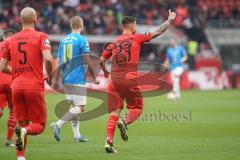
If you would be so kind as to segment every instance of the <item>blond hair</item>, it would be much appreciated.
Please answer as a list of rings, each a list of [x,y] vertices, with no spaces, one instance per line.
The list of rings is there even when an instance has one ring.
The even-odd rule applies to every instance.
[[[76,29],[83,28],[83,21],[81,17],[79,16],[74,16],[70,19],[70,23],[71,29]]]

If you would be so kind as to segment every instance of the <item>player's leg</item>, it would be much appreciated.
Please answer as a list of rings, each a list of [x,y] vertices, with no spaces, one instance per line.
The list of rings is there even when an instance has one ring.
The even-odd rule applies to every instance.
[[[80,116],[79,114],[74,117],[73,118],[71,121],[71,124],[74,136],[74,141],[77,142],[88,142],[88,139],[80,133],[80,121],[79,116]],[[84,112],[85,108],[85,105],[81,105],[76,107],[80,107],[81,112]]]
[[[60,119],[56,122],[54,122],[51,124],[51,128],[53,129],[54,138],[58,141],[60,141],[60,139],[61,127],[68,122],[73,120],[75,118],[76,120],[76,116],[78,116],[81,112],[81,110],[79,106],[74,106],[73,104],[73,107],[69,109],[69,111]],[[79,126],[79,123],[78,124]]]
[[[173,86],[172,92],[170,92],[167,96],[168,99],[171,100],[175,100],[176,98],[176,93],[178,89],[177,90],[178,86],[178,82],[179,84],[178,79],[178,78],[176,74],[176,69],[175,69],[173,70],[172,70],[170,74]]]
[[[23,159],[26,147],[26,129],[23,128],[26,127],[28,123],[27,118],[27,105],[26,100],[24,95],[24,91],[19,89],[15,89],[13,90],[12,91],[12,101],[13,103],[15,116],[17,121],[19,125],[15,128],[15,132],[17,137],[16,142],[16,151],[18,159]]]
[[[25,104],[24,119],[26,120],[20,120],[18,116],[17,117],[18,111],[16,114],[16,118],[19,122],[19,126],[16,127],[15,132],[17,136],[17,141],[16,146],[18,151],[17,153],[19,157],[24,157],[24,155],[26,148],[27,139],[27,135],[37,135],[43,132],[45,127],[47,114],[46,107],[44,99],[44,94],[42,91],[28,90],[20,90],[23,92],[23,96],[21,98],[25,100]],[[13,93],[14,99],[13,97],[13,101],[17,99],[16,98]],[[17,111],[20,107],[16,107]],[[30,121],[31,123],[28,122]]]
[[[60,119],[58,121],[51,124],[51,128],[53,129],[54,138],[58,141],[60,141],[60,130],[63,125],[70,121],[73,121],[72,124],[74,136],[74,139],[83,142],[89,141],[83,136],[81,136],[79,129],[79,120],[76,120],[81,112],[84,111],[86,102],[86,87],[84,86],[75,86],[65,85],[64,88],[64,92],[65,90],[66,97],[72,105],[73,107],[69,109],[69,111]]]
[[[6,105],[7,105],[6,102],[6,95],[5,94],[1,94],[1,91],[0,93],[0,119],[2,117],[3,113],[3,111]]]
[[[70,121],[77,115],[81,113],[81,111],[79,107],[74,107],[70,108],[68,112],[60,119],[57,121],[50,124],[50,128],[51,127],[53,131],[53,135],[56,140],[59,141],[60,141],[61,133],[61,127],[66,124],[66,123]],[[63,90],[64,88],[64,93],[66,98],[69,102],[69,104],[70,102],[72,106],[73,105],[73,101],[72,98],[73,100],[72,87],[70,86],[64,85]]]
[[[173,83],[173,89],[172,94],[171,94],[167,97],[172,100],[175,100],[180,98],[180,76],[181,76],[183,72],[183,68],[182,67],[178,67],[172,71],[171,74],[172,79]]]
[[[181,97],[180,92],[180,78],[183,72],[183,68],[182,67],[178,67],[176,70],[175,77],[175,82],[176,80],[175,84],[176,82],[174,90],[176,97],[176,98],[180,98]]]
[[[127,104],[128,111],[127,115],[123,119],[118,121],[118,127],[120,131],[122,139],[125,141],[127,141],[128,140],[127,127],[129,125],[137,120],[140,116],[142,112],[143,104],[143,97],[141,92],[136,82],[132,82],[132,84],[129,88],[127,92],[124,92],[124,96],[126,100]],[[129,83],[131,83],[130,81]]]
[[[25,128],[27,132],[27,135],[36,135],[40,134],[44,131],[47,118],[47,112],[46,105],[44,97],[44,93],[43,91],[27,90],[25,92],[25,99],[27,99],[27,103],[28,113],[27,117],[28,119],[31,123],[27,126]]]
[[[15,147],[14,142],[13,144],[12,139],[14,131],[15,128],[17,123],[15,117],[13,110],[12,98],[12,94],[10,86],[8,85],[6,89],[7,90],[6,94],[8,105],[9,111],[9,115],[7,123],[7,138],[5,146],[10,147]]]
[[[5,90],[5,85],[0,84],[0,119],[3,114],[4,107],[7,105],[7,100]]]
[[[117,153],[117,152],[113,145],[113,142],[116,126],[119,119],[120,114],[123,107],[123,98],[120,93],[118,93],[115,89],[115,88],[111,82],[110,81],[108,88],[108,107],[109,113],[110,113],[107,121],[106,130],[106,140],[105,149],[107,153]]]
[[[17,159],[20,160],[25,160],[24,156],[25,154],[27,144],[27,140],[26,129],[24,129],[29,123],[29,121],[20,121],[19,120],[18,125],[15,129],[15,131],[17,138],[16,143],[16,147]]]
[[[75,107],[79,107],[81,112],[81,113],[85,111],[86,102],[87,98],[86,96],[87,92],[86,86],[85,85],[81,85],[79,86],[74,86],[74,88],[76,95],[73,95],[72,98]],[[78,114],[71,120],[71,124],[74,136],[74,141],[77,142],[88,142],[88,139],[82,135],[80,133],[80,122],[79,118],[80,114]]]
[[[120,114],[122,109],[120,108],[110,112],[107,122],[106,129],[106,140],[105,149],[107,153],[117,153],[117,151],[113,145],[113,142],[116,126],[119,119]]]

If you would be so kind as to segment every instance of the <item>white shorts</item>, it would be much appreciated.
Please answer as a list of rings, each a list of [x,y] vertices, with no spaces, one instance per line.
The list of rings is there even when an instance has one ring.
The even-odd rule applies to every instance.
[[[177,77],[181,76],[184,70],[183,67],[178,67],[172,70],[171,71],[171,75],[175,77],[175,76],[179,76]]]
[[[68,100],[72,101],[76,107],[77,106],[86,105],[86,100],[87,90],[86,85],[63,85],[64,90],[67,101]]]

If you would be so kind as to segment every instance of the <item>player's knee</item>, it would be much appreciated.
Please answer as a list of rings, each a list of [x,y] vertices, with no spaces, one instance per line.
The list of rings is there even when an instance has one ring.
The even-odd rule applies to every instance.
[[[40,128],[39,133],[39,134],[43,132],[44,131],[46,127],[46,123],[42,124],[39,125],[43,128]]]
[[[69,110],[70,113],[75,114],[80,114],[81,112],[81,107],[80,106],[76,106],[72,108]]]
[[[80,110],[82,112],[80,113],[85,112],[85,105],[80,105]]]

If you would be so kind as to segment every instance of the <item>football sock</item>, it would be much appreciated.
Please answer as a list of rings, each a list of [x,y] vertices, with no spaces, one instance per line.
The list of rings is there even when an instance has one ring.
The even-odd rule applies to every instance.
[[[107,131],[106,136],[107,134],[107,140],[108,140],[112,141],[114,136],[115,131],[117,122],[119,118],[119,116],[114,114],[110,114],[108,119],[107,122],[107,128],[106,133]]]
[[[42,133],[44,130],[45,126],[37,123],[33,123],[29,124],[26,128],[25,126],[26,132],[26,134],[29,135],[36,135]]]
[[[79,107],[76,106],[76,107],[71,108],[61,119],[56,122],[57,126],[61,128],[63,125],[69,121],[73,120],[76,115],[80,114],[81,111]]]
[[[12,140],[13,134],[14,134],[14,130],[16,126],[17,123],[14,116],[13,112],[9,112],[9,115],[7,125],[7,140]]]
[[[127,125],[132,123],[137,120],[140,115],[141,115],[142,111],[142,109],[129,109],[129,111],[127,115],[124,120],[125,124],[127,124]]]
[[[173,79],[173,92],[176,97],[180,97],[180,77],[178,76],[174,76]]]
[[[73,129],[74,138],[80,138],[81,136],[79,128],[80,121],[79,123],[79,118],[78,117],[80,116],[76,116],[74,119],[74,120],[71,121],[72,131]]]

